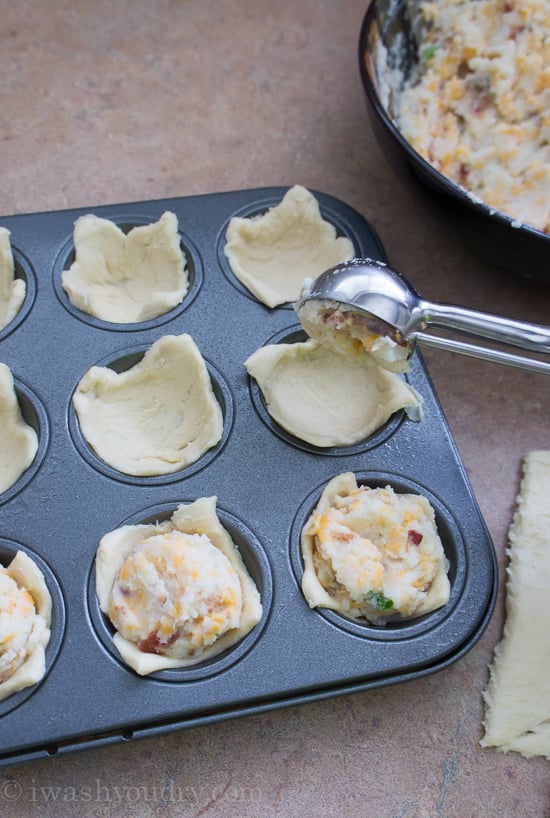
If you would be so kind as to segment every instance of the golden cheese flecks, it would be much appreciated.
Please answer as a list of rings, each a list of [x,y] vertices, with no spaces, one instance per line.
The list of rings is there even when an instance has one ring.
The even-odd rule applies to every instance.
[[[113,623],[121,635],[149,652],[180,658],[193,654],[197,648],[212,644],[223,633],[238,626],[242,604],[242,595],[238,576],[225,555],[211,543],[207,537],[175,531],[147,538],[127,557],[113,586],[109,614]]]
[[[449,598],[448,564],[436,526],[434,512],[428,500],[421,495],[396,493],[390,486],[378,488],[358,487],[352,473],[345,473],[334,478],[327,485],[315,511],[302,531],[302,551],[304,562],[303,591],[311,607],[329,607],[355,619],[364,619],[374,624],[385,624],[388,620],[414,617],[444,605]]]
[[[548,117],[550,100],[550,4],[542,0],[441,0],[436,3],[421,2],[418,9],[426,25],[419,26],[423,38],[418,47],[420,59],[418,72],[406,82],[403,91],[395,95],[394,116],[404,136],[418,152],[438,170],[494,209],[542,231],[550,232],[550,147]]]
[[[231,536],[218,519],[215,497],[206,497],[178,506],[169,520],[150,524],[123,526],[108,533],[101,538],[96,557],[96,590],[101,610],[108,616],[116,630],[112,641],[125,662],[141,675],[165,669],[194,665],[212,658],[238,642],[259,622],[262,614],[260,595]]]

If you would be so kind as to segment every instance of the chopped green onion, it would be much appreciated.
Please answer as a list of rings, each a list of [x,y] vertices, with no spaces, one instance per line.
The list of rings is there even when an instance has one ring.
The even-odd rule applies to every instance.
[[[421,52],[421,57],[424,61],[428,62],[434,58],[437,50],[437,45],[435,44],[425,46]]]
[[[385,611],[390,611],[394,606],[394,601],[384,596],[381,592],[372,591],[367,594],[367,601],[374,607],[380,610]]]

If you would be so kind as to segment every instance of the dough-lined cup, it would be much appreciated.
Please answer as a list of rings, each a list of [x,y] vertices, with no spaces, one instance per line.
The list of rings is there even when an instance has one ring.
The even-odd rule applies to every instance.
[[[0,398],[1,427],[0,432],[2,447],[0,454],[0,505],[14,498],[33,478],[39,470],[48,449],[50,436],[48,416],[45,407],[35,392],[16,375],[14,376],[6,365],[0,363],[0,376],[3,390],[7,390]],[[11,396],[8,388],[11,382]]]
[[[83,374],[73,394],[69,408],[69,426],[73,440],[81,455],[100,471],[118,480],[153,485],[179,480],[200,470],[221,452],[230,434],[233,416],[233,400],[230,389],[221,373],[208,361],[203,358],[190,336],[163,336],[148,349],[131,348],[109,357]],[[179,358],[169,365],[166,358],[173,347],[177,355],[186,356],[198,370],[187,377],[183,365],[179,372],[187,379],[178,390],[172,376],[176,377]],[[142,369],[135,384],[128,378],[149,360],[147,372]],[[186,405],[195,393],[201,405]],[[162,380],[163,365],[167,373],[166,384]],[[151,372],[151,385],[147,386],[146,377]],[[212,428],[204,428],[210,417]],[[117,439],[117,429],[122,437]]]
[[[256,535],[245,522],[232,513],[216,504],[214,512],[227,540],[234,545],[236,552],[234,564],[238,565],[240,560],[247,575],[241,579],[244,587],[248,584],[258,592],[258,602],[253,599],[248,603],[254,624],[249,626],[241,636],[233,640],[230,633],[225,636],[226,647],[195,661],[181,661],[181,666],[177,666],[177,660],[166,663],[166,667],[149,668],[146,657],[141,678],[145,682],[149,679],[167,682],[182,682],[197,681],[222,672],[243,659],[261,637],[271,612],[273,593],[273,581],[270,563],[263,546]],[[126,651],[105,608],[110,591],[105,583],[114,572],[110,569],[102,573],[98,585],[98,566],[96,554],[88,576],[87,602],[93,628],[100,643],[112,658],[129,672],[135,672],[124,658],[128,652],[130,661],[134,661],[138,651]],[[152,528],[162,531],[172,530],[172,520],[181,508],[184,512],[197,504],[196,499],[179,503],[164,504],[144,509],[121,523],[109,536],[136,526],[134,537],[153,536]],[[209,498],[202,498],[199,502],[204,506]],[[128,545],[128,554],[133,551]],[[256,613],[259,602],[260,612]]]
[[[304,279],[322,273],[325,269],[358,253],[359,242],[353,230],[318,194],[296,185],[282,197],[258,201],[236,211],[225,225],[218,238],[218,261],[224,274],[232,285],[245,296],[271,309],[293,309],[293,303],[298,298]],[[299,235],[301,220],[305,221],[306,228],[311,231],[311,237]],[[297,267],[302,270],[300,274],[288,272]]]
[[[463,591],[467,579],[468,563],[464,541],[459,527],[451,512],[436,495],[426,487],[398,474],[362,471],[354,475],[357,485],[375,489],[389,487],[397,494],[417,495],[428,501],[434,512],[435,523],[448,565],[447,574],[450,586],[448,600],[431,611],[407,618],[390,619],[384,624],[372,624],[364,618],[348,616],[340,611],[322,604],[308,607],[312,616],[318,616],[346,631],[366,639],[393,641],[417,637],[435,629],[441,628],[454,609]],[[320,485],[303,501],[293,522],[290,556],[295,579],[303,596],[303,587],[305,566],[304,557],[304,534],[324,491],[331,479]]]
[[[8,336],[25,321],[33,305],[36,295],[36,276],[32,265],[28,258],[14,245],[8,231],[3,231],[0,224],[0,342]],[[8,304],[12,296],[12,291],[15,287],[16,292],[14,303]]]
[[[245,363],[249,373],[249,387],[251,400],[260,418],[271,431],[286,442],[300,449],[329,456],[350,456],[378,446],[398,429],[402,422],[413,422],[421,417],[421,400],[404,378],[375,367],[365,367],[362,362],[346,360],[310,340],[301,327],[289,327],[266,341]],[[306,384],[301,395],[300,384]],[[294,356],[294,346],[299,354]],[[354,405],[358,411],[350,411]]]
[[[60,302],[67,311],[77,319],[94,327],[108,331],[126,332],[138,329],[153,329],[174,320],[191,305],[199,293],[203,282],[203,265],[200,252],[192,238],[184,230],[180,224],[177,231],[180,251],[185,261],[185,274],[186,282],[185,291],[178,303],[168,304],[156,315],[129,321],[112,320],[83,309],[71,295],[67,288],[66,275],[76,262],[75,240],[73,235],[66,239],[55,261],[53,272],[53,284],[55,292]],[[108,220],[112,227],[126,236],[136,228],[146,228],[152,224],[151,218],[139,217],[120,214]],[[78,298],[79,303],[85,296],[81,293]]]

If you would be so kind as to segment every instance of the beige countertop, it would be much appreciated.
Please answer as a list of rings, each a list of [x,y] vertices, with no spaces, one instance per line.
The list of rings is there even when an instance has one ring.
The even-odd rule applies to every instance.
[[[473,256],[457,239],[450,216],[401,183],[381,153],[369,126],[358,69],[357,40],[367,3],[359,0],[313,0],[269,2],[265,0],[117,0],[22,0],[0,3],[0,146],[0,216],[294,183],[334,195],[359,211],[375,227],[391,260],[426,297],[543,323],[550,322],[550,288],[503,272]],[[482,691],[503,620],[505,544],[524,454],[533,448],[550,448],[550,378],[441,352],[428,351],[425,359],[494,542],[502,575],[496,611],[482,638],[464,658],[441,672],[414,681],[133,742],[100,747],[0,769],[0,816],[22,816],[247,816],[345,816],[349,818],[506,818],[550,816],[549,770],[547,761],[482,749]]]

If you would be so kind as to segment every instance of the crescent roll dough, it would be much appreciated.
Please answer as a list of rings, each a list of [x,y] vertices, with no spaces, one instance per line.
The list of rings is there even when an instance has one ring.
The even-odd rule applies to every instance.
[[[506,618],[501,640],[496,646],[488,684],[484,692],[485,714],[485,733],[481,741],[483,747],[495,747],[504,752],[515,751],[526,757],[541,755],[550,760],[550,631],[548,620],[548,598],[550,583],[550,451],[539,450],[528,453],[524,462],[524,472],[516,509],[509,533],[509,560],[506,589]]]
[[[152,345],[138,364],[120,374],[107,367],[94,366],[83,376],[73,396],[73,402],[84,438],[102,460],[122,473],[139,476],[158,475],[175,472],[193,463],[220,440],[223,430],[222,410],[214,394],[206,364],[190,335],[184,334],[178,336],[163,336]]]
[[[15,278],[15,272],[13,256],[10,243],[10,233],[6,228],[0,227],[0,330],[7,326],[19,312],[26,293],[26,285],[24,280]]]
[[[62,285],[73,305],[84,312],[108,322],[131,323],[146,321],[163,314],[181,303],[188,289],[188,280],[185,257],[180,246],[177,217],[167,210],[156,223],[135,227],[126,234],[112,221],[87,214],[76,221],[74,229],[75,260],[69,269],[62,272]]]
[[[0,493],[9,489],[30,466],[35,456],[38,446],[38,439],[34,429],[27,424],[22,417],[14,385],[12,373],[6,364],[0,362]]]
[[[298,438],[319,447],[346,446],[360,442],[376,431],[398,410],[404,408],[418,417],[420,410],[420,398],[412,388],[396,374],[385,371],[369,360],[367,356],[352,359],[338,354],[311,339],[300,343],[265,345],[252,354],[244,363],[248,372],[257,381],[265,400],[268,412],[279,425]]]
[[[317,200],[307,189],[297,184],[287,191],[281,202],[261,216],[250,218],[233,217],[229,223],[224,251],[233,273],[260,301],[270,307],[294,301],[298,298],[305,278],[316,277],[329,268],[354,256],[354,246],[347,237],[337,237],[335,228],[321,216]]]

